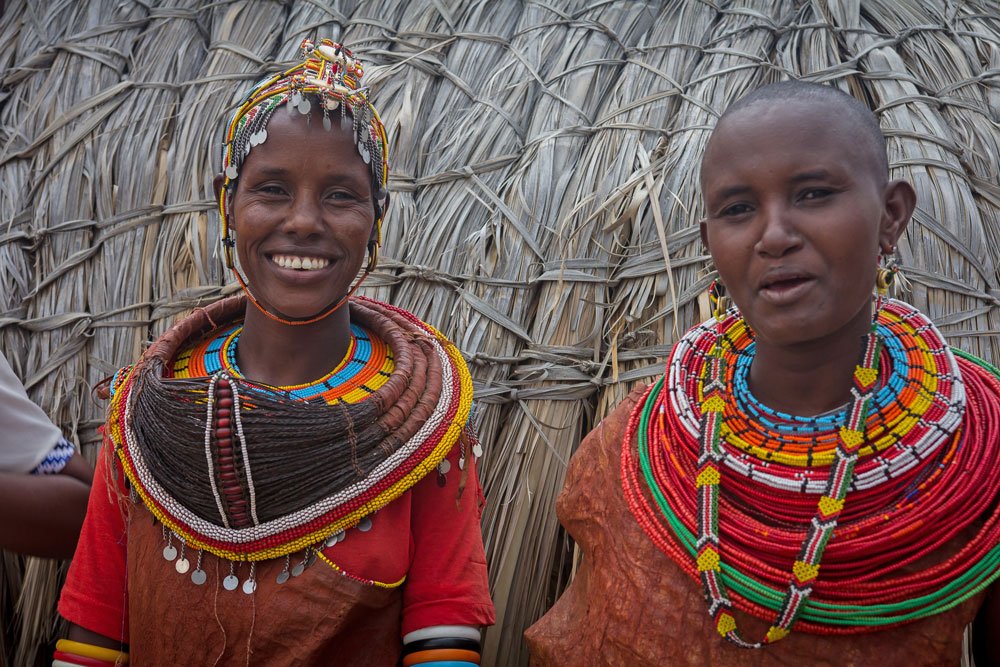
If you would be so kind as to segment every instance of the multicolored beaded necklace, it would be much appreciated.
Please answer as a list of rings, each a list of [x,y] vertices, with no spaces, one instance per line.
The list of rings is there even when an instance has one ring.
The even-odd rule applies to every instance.
[[[383,386],[395,368],[393,356],[386,343],[358,325],[352,324],[348,350],[343,360],[333,369],[321,377],[311,382],[299,385],[278,387],[296,400],[311,400],[319,398],[329,405],[339,402],[355,403],[365,399]],[[243,374],[238,365],[236,353],[242,325],[236,324],[225,328],[179,354],[173,363],[173,378],[209,377],[224,370],[230,377],[243,378]]]
[[[902,623],[945,611],[983,590],[1000,575],[1000,467],[981,463],[1000,457],[1000,382],[996,368],[962,354],[957,360],[932,324],[910,305],[888,300],[880,311],[855,374],[849,407],[817,418],[798,418],[765,408],[748,391],[746,379],[754,351],[752,337],[736,310],[693,329],[673,348],[666,376],[654,385],[633,412],[622,451],[623,489],[633,515],[658,547],[704,585],[713,623],[721,635],[743,647],[759,647],[783,638],[793,628],[827,634],[858,632]],[[751,643],[738,636],[732,607],[775,621],[763,641]],[[977,521],[983,524],[959,552],[926,569],[914,570],[914,562],[939,550]]]
[[[238,338],[238,325],[212,335],[193,353],[171,363],[190,340],[200,340],[215,322],[229,322],[246,311],[246,297],[233,297],[196,312],[158,340],[137,365],[116,376],[106,432],[135,495],[164,526],[164,558],[173,561],[181,550],[175,565],[182,575],[191,567],[184,552],[198,551],[192,582],[205,584],[202,551],[230,561],[230,575],[221,582],[227,590],[236,590],[235,563],[250,562],[250,573],[242,588],[247,595],[256,591],[255,562],[284,557],[286,567],[278,576],[279,585],[319,558],[342,574],[371,585],[389,588],[401,584],[368,581],[347,573],[320,555],[323,548],[336,544],[350,527],[366,530],[372,514],[394,500],[428,474],[448,463],[445,458],[466,428],[472,405],[472,380],[458,350],[438,332],[406,311],[368,299],[357,298],[350,304],[355,341],[345,360],[317,383],[291,388],[262,387],[241,378],[230,354]],[[200,376],[179,376],[203,371],[206,364],[219,370]],[[345,380],[349,388],[331,386],[335,376]],[[293,569],[290,556],[297,551],[304,555]],[[358,392],[369,397],[353,403],[348,398]],[[463,444],[458,462],[462,470],[466,456]],[[169,362],[175,375],[165,372]]]

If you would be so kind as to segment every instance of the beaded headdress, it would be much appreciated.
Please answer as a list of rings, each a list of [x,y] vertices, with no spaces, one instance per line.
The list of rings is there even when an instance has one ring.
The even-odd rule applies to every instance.
[[[227,267],[234,270],[241,283],[245,283],[234,263],[232,231],[230,220],[231,197],[243,164],[253,147],[266,142],[268,121],[280,106],[287,105],[289,112],[307,115],[317,108],[322,111],[324,128],[332,132],[334,122],[353,135],[358,153],[369,167],[376,204],[375,241],[369,248],[369,259],[366,270],[370,272],[374,268],[381,239],[381,227],[388,174],[388,142],[385,128],[362,83],[365,68],[349,49],[328,39],[323,39],[317,44],[306,38],[300,46],[304,61],[285,71],[260,81],[246,94],[226,127],[222,156],[223,194],[219,198],[222,240]]]

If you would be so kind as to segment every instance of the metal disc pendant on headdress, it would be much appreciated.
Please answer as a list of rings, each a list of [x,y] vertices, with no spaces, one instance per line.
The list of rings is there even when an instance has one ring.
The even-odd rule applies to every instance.
[[[206,571],[199,569],[197,569],[192,572],[191,577],[192,582],[196,585],[202,585],[206,582],[207,578]]]
[[[299,112],[303,115],[308,115],[311,110],[311,102],[307,99],[303,99],[298,106]]]

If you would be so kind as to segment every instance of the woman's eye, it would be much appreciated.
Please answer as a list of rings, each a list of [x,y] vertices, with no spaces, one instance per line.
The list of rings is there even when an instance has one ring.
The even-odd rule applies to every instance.
[[[720,216],[725,217],[736,217],[748,214],[752,211],[752,207],[750,205],[743,203],[739,203],[737,204],[730,205],[720,210]]]
[[[258,191],[264,194],[269,195],[282,195],[286,193],[283,187],[276,185],[269,185],[264,185],[258,188]]]
[[[825,188],[813,188],[802,192],[801,199],[809,201],[822,199],[832,195],[832,190]]]

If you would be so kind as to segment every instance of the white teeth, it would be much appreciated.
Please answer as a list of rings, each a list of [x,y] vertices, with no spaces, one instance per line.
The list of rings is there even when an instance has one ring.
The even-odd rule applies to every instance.
[[[316,270],[324,268],[329,265],[329,260],[324,258],[278,255],[273,255],[273,261],[282,268],[301,270]]]

